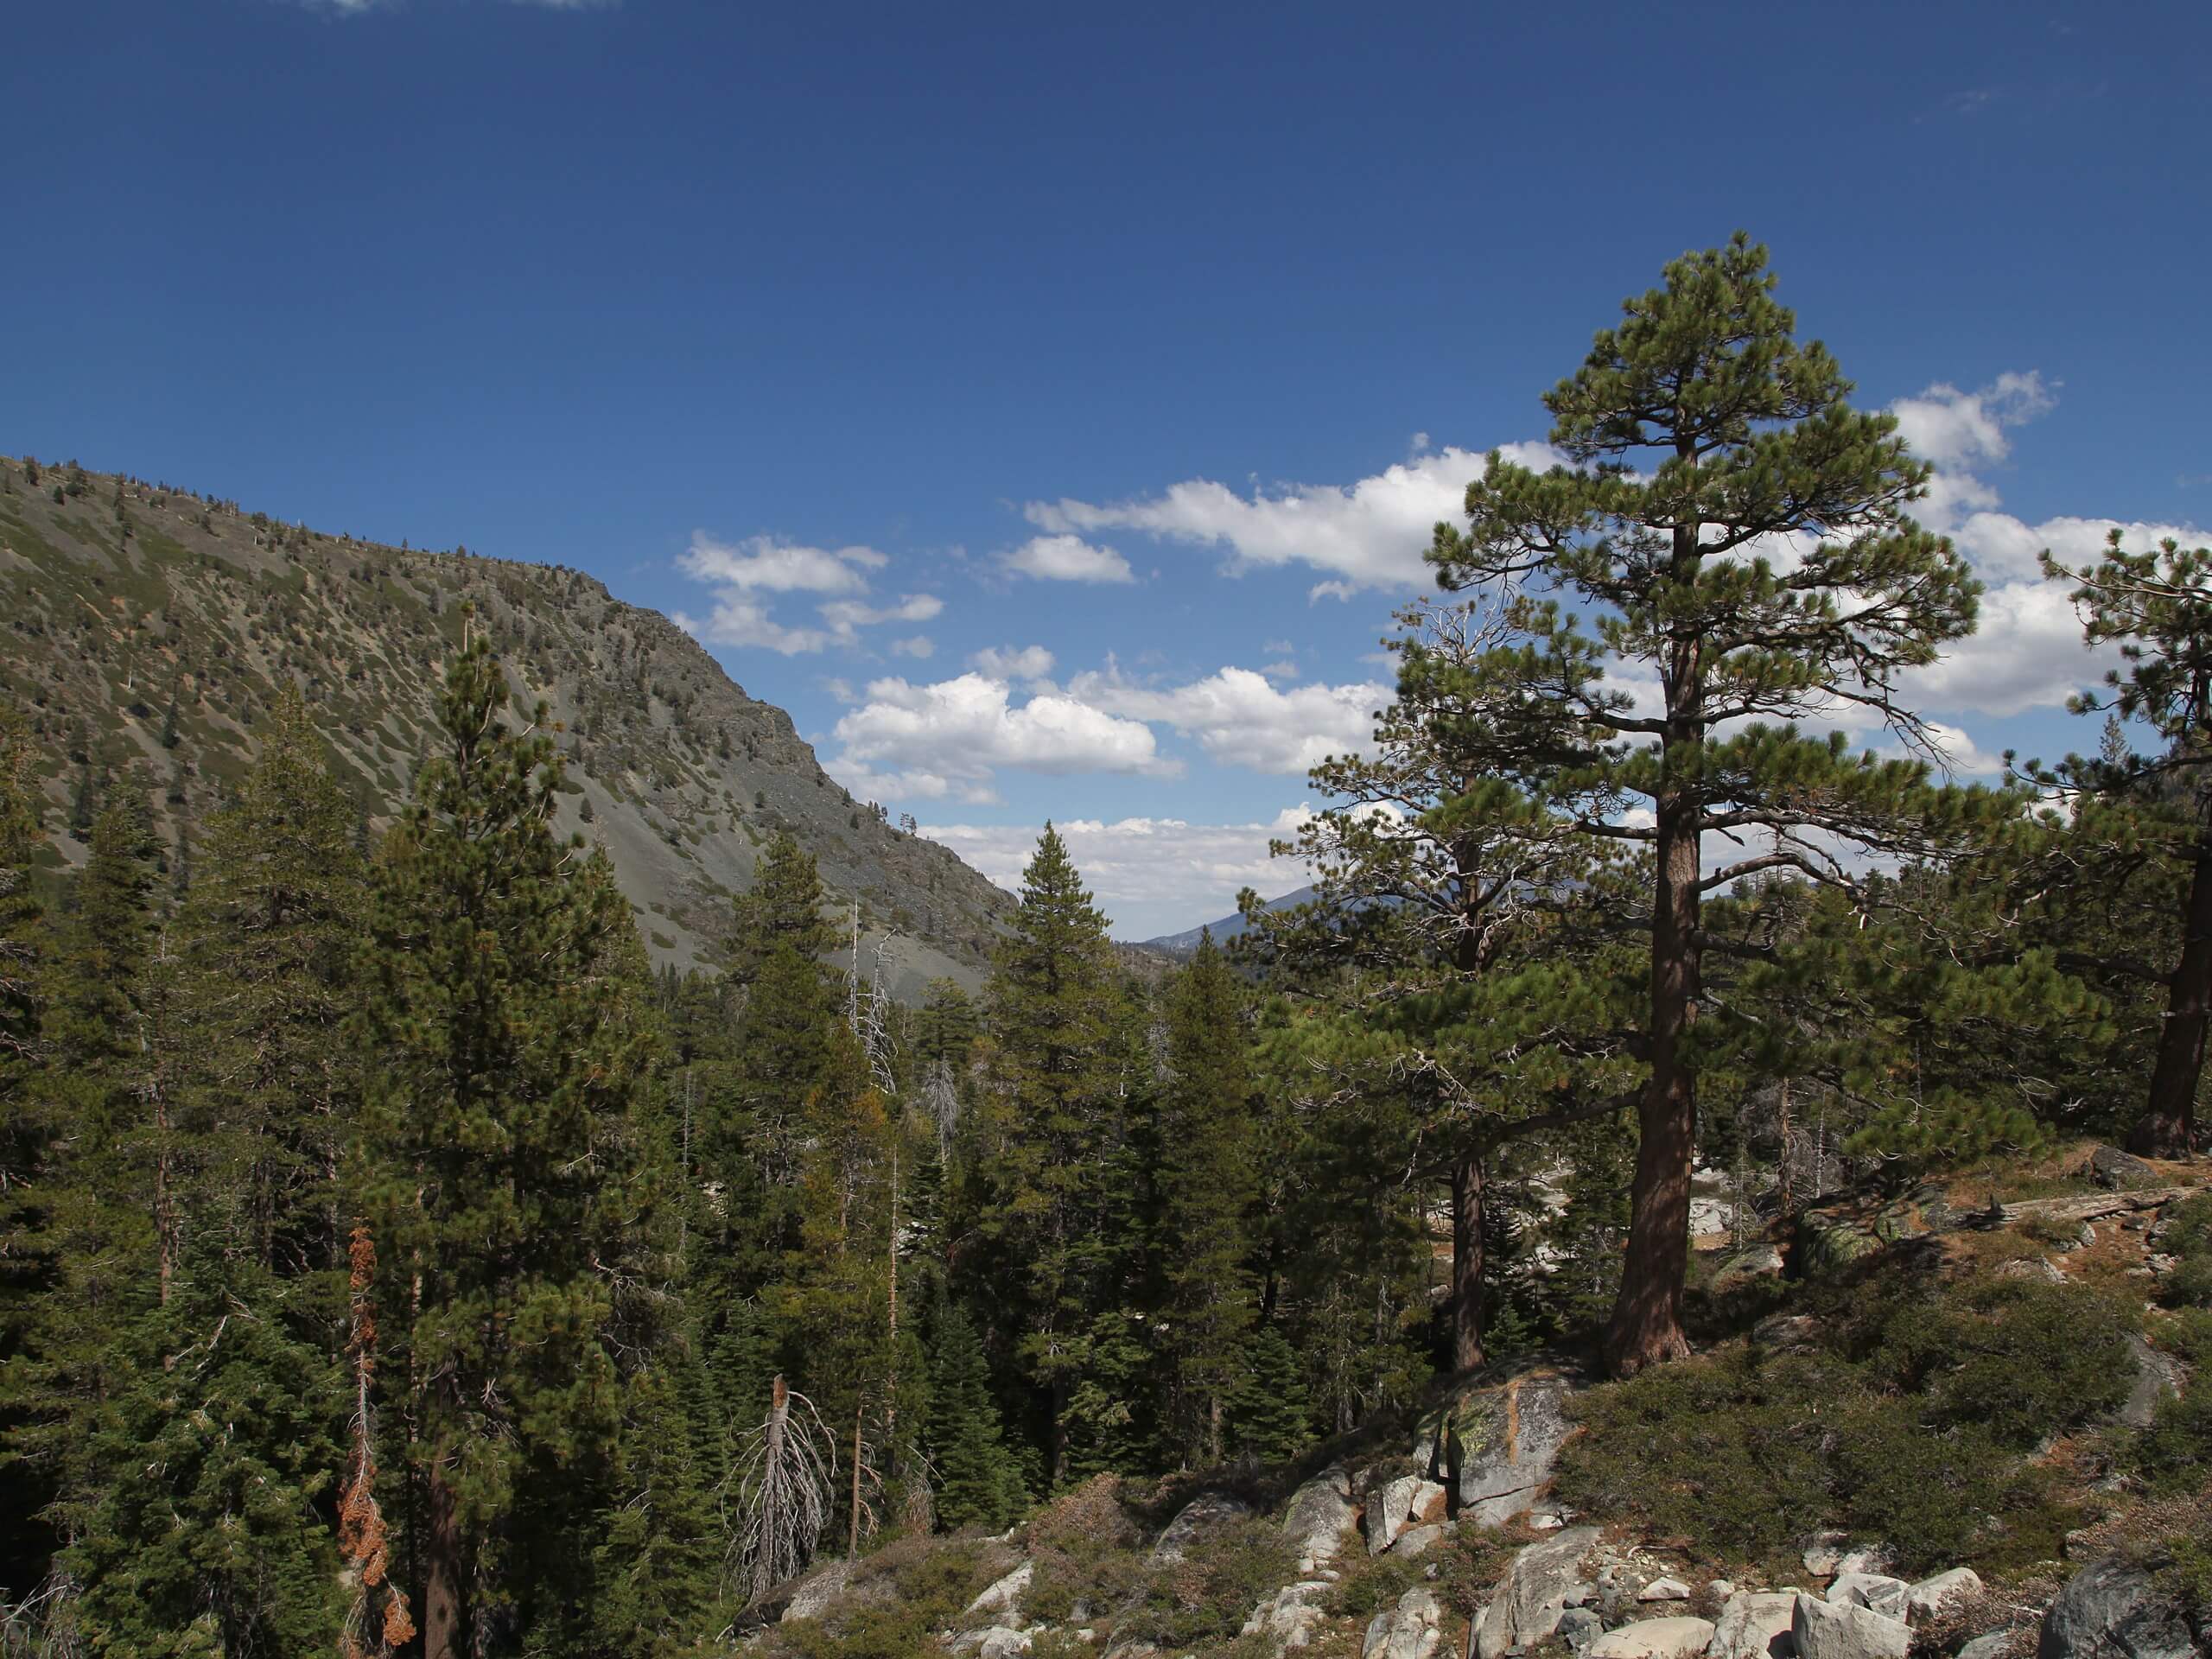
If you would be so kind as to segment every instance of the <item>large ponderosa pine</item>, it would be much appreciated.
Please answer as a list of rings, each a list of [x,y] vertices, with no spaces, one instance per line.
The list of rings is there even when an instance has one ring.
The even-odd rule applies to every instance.
[[[1781,722],[1841,710],[1920,738],[1918,721],[1895,701],[1899,676],[1973,629],[1979,588],[1953,547],[1906,516],[1929,475],[1897,435],[1893,417],[1853,410],[1847,382],[1825,346],[1796,340],[1794,315],[1775,301],[1765,251],[1739,234],[1726,247],[1686,256],[1667,267],[1664,286],[1625,302],[1622,324],[1600,332],[1581,370],[1547,394],[1554,443],[1572,462],[1540,474],[1497,455],[1466,494],[1467,528],[1439,525],[1430,559],[1447,587],[1494,583],[1517,594],[1528,690],[1580,724],[1590,761],[1561,803],[1586,833],[1648,843],[1655,861],[1645,1086],[1628,1255],[1607,1341],[1610,1363],[1624,1374],[1688,1352],[1681,1324],[1698,1064],[1692,1031],[1700,998],[1702,895],[1761,870],[1789,868],[1821,880],[1846,879],[1836,839],[1885,846],[1910,841],[1926,772],[1920,765],[1860,756]],[[1707,836],[1763,842],[1714,869],[1702,861]],[[1648,699],[1617,689],[1608,668],[1651,684]]]
[[[2212,547],[2188,550],[2169,538],[2155,550],[2129,550],[2115,529],[2099,563],[2075,568],[2044,553],[2045,575],[2076,584],[2074,596],[2089,645],[2119,644],[2126,666],[2107,673],[2108,692],[2079,696],[2074,707],[2085,713],[2105,709],[2147,726],[2163,747],[2157,753],[2140,755],[2125,747],[2096,760],[2075,760],[2062,769],[2065,782],[2115,802],[2139,804],[2152,831],[2147,836],[2182,873],[2181,940],[2165,982],[2167,999],[2146,1104],[2126,1139],[2133,1151],[2153,1156],[2186,1157],[2194,1144],[2196,1097],[2212,1026],[2212,783],[2206,772],[2212,757]]]
[[[581,1517],[607,1475],[625,1395],[615,1345],[635,1205],[630,1194],[631,1111],[649,1053],[637,1022],[623,1016],[632,995],[610,970],[631,918],[606,866],[553,830],[562,770],[540,709],[522,731],[507,723],[505,672],[480,635],[451,661],[440,704],[445,747],[419,779],[417,804],[389,838],[376,873],[368,986],[355,1040],[379,1058],[365,1096],[362,1161],[385,1288],[384,1375],[406,1382],[401,1412],[421,1508],[414,1519],[424,1659],[450,1659],[477,1649],[483,1619],[543,1627],[568,1617],[582,1594]]]

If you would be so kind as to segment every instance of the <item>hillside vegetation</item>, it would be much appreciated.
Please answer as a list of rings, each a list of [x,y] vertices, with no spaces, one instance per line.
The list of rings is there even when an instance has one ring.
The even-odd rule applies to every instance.
[[[829,779],[783,710],[747,696],[696,643],[660,614],[618,601],[596,579],[565,568],[375,544],[296,526],[166,485],[29,461],[0,461],[0,590],[9,600],[0,640],[0,690],[24,706],[45,795],[59,810],[53,854],[77,865],[105,782],[138,768],[148,775],[169,860],[188,860],[194,831],[247,772],[281,684],[296,683],[316,713],[332,768],[373,834],[405,803],[434,737],[441,667],[471,625],[494,642],[520,708],[546,701],[569,767],[560,823],[605,843],[656,960],[689,968],[711,956],[767,839],[786,828],[817,858],[835,900],[861,904],[868,956],[887,932],[898,993],[910,996],[938,975],[976,984],[1009,900],[945,849],[899,830]]]

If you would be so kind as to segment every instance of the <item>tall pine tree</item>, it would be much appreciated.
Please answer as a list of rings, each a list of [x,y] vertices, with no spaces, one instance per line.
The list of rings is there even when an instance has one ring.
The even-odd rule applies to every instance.
[[[1453,588],[1493,583],[1517,591],[1527,694],[1563,709],[1578,726],[1586,763],[1563,806],[1586,833],[1649,844],[1654,858],[1647,1054],[1628,1256],[1608,1336],[1609,1362],[1623,1374],[1688,1352],[1681,1321],[1699,1064],[1691,1031],[1701,997],[1702,896],[1758,871],[1789,868],[1821,881],[1847,879],[1834,840],[1913,851],[1926,769],[1851,753],[1784,722],[1847,702],[1918,737],[1918,721],[1895,701],[1900,677],[1974,628],[1978,588],[1956,550],[1905,515],[1929,476],[1897,435],[1894,417],[1852,410],[1849,384],[1824,346],[1797,341],[1794,315],[1775,301],[1764,251],[1739,233],[1726,247],[1687,255],[1667,267],[1664,286],[1624,302],[1624,321],[1599,334],[1582,368],[1547,394],[1554,443],[1573,462],[1541,474],[1496,455],[1466,494],[1467,529],[1440,525],[1429,556],[1441,582]],[[1605,678],[1609,661],[1656,680],[1656,704],[1646,712]],[[1766,843],[1715,870],[1703,864],[1704,837],[1717,831]],[[1619,809],[1637,797],[1649,803],[1648,823]]]
[[[445,747],[418,781],[418,804],[389,838],[374,882],[368,986],[354,1039],[380,1058],[366,1090],[360,1157],[388,1296],[383,1374],[403,1385],[399,1413],[420,1503],[414,1520],[424,1659],[458,1659],[504,1624],[542,1627],[576,1611],[588,1550],[573,1522],[606,1478],[620,1424],[623,1389],[614,1346],[630,1203],[631,1113],[648,1052],[623,988],[608,973],[609,939],[633,925],[607,868],[553,831],[562,768],[539,709],[521,731],[507,723],[505,672],[480,634],[451,661],[440,703]]]

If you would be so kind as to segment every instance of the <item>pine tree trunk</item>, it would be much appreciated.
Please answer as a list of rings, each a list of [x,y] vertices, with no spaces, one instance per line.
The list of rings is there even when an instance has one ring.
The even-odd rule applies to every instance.
[[[442,1470],[432,1469],[428,1480],[428,1516],[423,1616],[423,1659],[464,1659],[469,1648],[463,1601],[464,1577],[461,1541],[453,1495]]]
[[[2188,1156],[2193,1141],[2195,1099],[2203,1065],[2208,1028],[2212,1027],[2212,836],[2200,837],[2185,912],[2186,926],[2181,957],[2169,982],[2169,1007],[2161,1033],[2146,1109],[2127,1136],[2128,1149],[2140,1154],[2173,1159]]]
[[[1687,1266],[1688,1210],[1695,1127],[1694,1075],[1681,1054],[1700,991],[1698,947],[1700,850],[1694,803],[1677,796],[1659,803],[1651,980],[1650,1077],[1639,1106],[1639,1143],[1631,1192],[1632,1210],[1623,1276],[1607,1338],[1607,1362],[1618,1376],[1686,1356],[1689,1349],[1681,1322]]]
[[[1452,1369],[1463,1372],[1483,1365],[1486,1357],[1483,1343],[1483,1277],[1484,1269],[1483,1233],[1484,1170],[1481,1151],[1470,1149],[1454,1166],[1452,1173]]]

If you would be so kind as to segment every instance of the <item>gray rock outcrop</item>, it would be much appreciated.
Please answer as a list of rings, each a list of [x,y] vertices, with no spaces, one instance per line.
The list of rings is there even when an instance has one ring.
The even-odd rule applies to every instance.
[[[1585,1649],[1585,1659],[1688,1659],[1705,1652],[1715,1632],[1713,1622],[1694,1617],[1675,1617],[1640,1621],[1626,1624],[1600,1636]]]
[[[2158,1585],[2145,1567],[2113,1555],[2090,1565],[2069,1581],[2045,1614],[2037,1646],[2037,1659],[2193,1659],[2205,1651],[2199,1638],[2212,1638],[2212,1630],[2196,1630],[2176,1594]]]
[[[1150,1558],[1154,1565],[1179,1562],[1196,1542],[1252,1514],[1251,1506],[1231,1494],[1205,1491],[1187,1503],[1167,1524],[1154,1544]]]
[[[1984,1583],[1972,1568],[1960,1567],[1930,1576],[1910,1586],[1906,1594],[1907,1621],[1916,1624],[1941,1616],[1947,1605],[1980,1594]]]
[[[1791,1632],[1798,1659],[1908,1659],[1912,1637],[1910,1627],[1900,1619],[1891,1618],[1855,1605],[1818,1600],[1810,1596],[1800,1596],[1796,1604]]]
[[[1346,1535],[1355,1523],[1358,1511],[1351,1496],[1349,1471],[1341,1465],[1332,1465],[1300,1486],[1291,1498],[1281,1525],[1284,1535],[1299,1558],[1299,1572],[1308,1575],[1333,1560],[1340,1554]]]
[[[1362,1651],[1362,1659],[1431,1659],[1442,1642],[1442,1609],[1433,1592],[1417,1586],[1403,1593],[1395,1607],[1376,1615],[1369,1624]]]
[[[1516,1376],[1498,1387],[1467,1395],[1455,1406],[1447,1453],[1456,1485],[1459,1519],[1481,1527],[1497,1527],[1528,1511],[1554,1477],[1558,1451],[1571,1428],[1565,1409],[1571,1389],[1569,1379],[1556,1371],[1537,1370]]]
[[[1859,1571],[1840,1571],[1828,1587],[1826,1599],[1831,1604],[1857,1605],[1896,1619],[1904,1619],[1910,1586],[1904,1580],[1879,1573]]]
[[[1524,1548],[1516,1554],[1475,1629],[1475,1659],[1498,1659],[1510,1648],[1532,1646],[1552,1635],[1571,1596],[1579,1591],[1586,1599],[1589,1591],[1581,1573],[1585,1559],[1600,1541],[1599,1529],[1586,1525],[1565,1529],[1554,1536]]]
[[[1740,1592],[1730,1597],[1722,1608],[1706,1651],[1708,1659],[1780,1659],[1795,1651],[1791,1632],[1797,1593],[1787,1591],[1779,1592]]]

